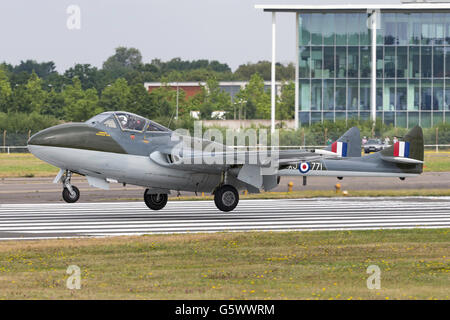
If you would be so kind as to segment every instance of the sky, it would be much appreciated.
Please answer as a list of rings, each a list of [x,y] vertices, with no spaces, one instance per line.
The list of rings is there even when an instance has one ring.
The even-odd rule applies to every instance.
[[[1,0],[0,5],[0,61],[18,65],[21,60],[54,61],[59,72],[63,72],[77,63],[86,63],[99,67],[110,56],[114,54],[114,49],[119,46],[134,47],[140,50],[144,62],[149,62],[156,57],[164,61],[177,57],[187,60],[201,59],[218,60],[229,65],[234,71],[241,64],[271,59],[271,14],[254,8],[255,4],[311,4],[311,1],[273,0],[33,0]],[[295,62],[295,13],[277,13],[277,61],[284,63]],[[328,4],[393,3],[393,1],[333,1],[315,0],[316,4]],[[74,5],[79,9],[79,21],[75,12],[67,9]]]

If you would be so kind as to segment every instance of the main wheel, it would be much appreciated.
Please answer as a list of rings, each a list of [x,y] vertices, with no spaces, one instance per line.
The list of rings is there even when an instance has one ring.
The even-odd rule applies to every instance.
[[[229,185],[224,185],[216,189],[216,190],[214,194],[214,201],[217,208],[222,211],[227,212],[232,211],[237,205],[239,201],[239,194],[237,190],[233,186]]]
[[[73,194],[71,194],[69,190],[66,188],[63,189],[62,196],[65,202],[70,203],[74,203],[78,201],[80,197],[80,193],[79,189],[75,186],[72,186]]]
[[[146,204],[150,209],[154,210],[158,210],[162,209],[166,206],[168,199],[168,195],[166,194],[151,194],[149,189],[146,189],[145,193],[144,194],[144,200]]]

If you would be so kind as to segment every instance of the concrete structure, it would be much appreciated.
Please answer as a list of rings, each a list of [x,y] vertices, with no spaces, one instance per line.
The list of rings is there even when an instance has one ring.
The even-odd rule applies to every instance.
[[[295,105],[296,127],[326,120],[373,119],[381,119],[385,123],[401,127],[411,127],[417,124],[427,127],[444,122],[450,123],[450,3],[407,3],[409,4],[339,5],[256,5],[256,8],[272,13],[272,63],[275,63],[276,34],[276,12],[293,12],[296,20],[296,64],[296,101]],[[272,113],[275,109],[275,99],[272,99]]]

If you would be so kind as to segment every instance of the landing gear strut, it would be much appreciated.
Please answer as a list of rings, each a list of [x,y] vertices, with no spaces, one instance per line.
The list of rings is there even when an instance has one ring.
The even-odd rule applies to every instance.
[[[216,205],[217,208],[222,211],[227,212],[232,211],[237,205],[239,201],[239,194],[235,187],[234,187],[230,185],[222,185],[215,190],[214,195],[214,201]]]
[[[63,189],[62,196],[65,202],[70,203],[74,203],[78,201],[80,197],[80,193],[79,189],[75,186],[71,185],[71,181],[72,173],[68,170],[67,169],[65,175],[63,179],[63,184],[64,188]]]
[[[166,194],[153,194],[149,192],[152,192],[148,189],[146,189],[144,195],[144,199],[145,203],[150,209],[154,210],[158,210],[162,209],[166,206],[168,199],[168,195]]]

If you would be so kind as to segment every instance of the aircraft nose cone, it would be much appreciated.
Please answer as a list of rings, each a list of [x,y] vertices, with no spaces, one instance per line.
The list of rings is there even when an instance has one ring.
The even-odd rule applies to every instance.
[[[46,135],[45,130],[42,130],[30,137],[30,138],[27,143],[29,145],[43,145],[45,140]]]

